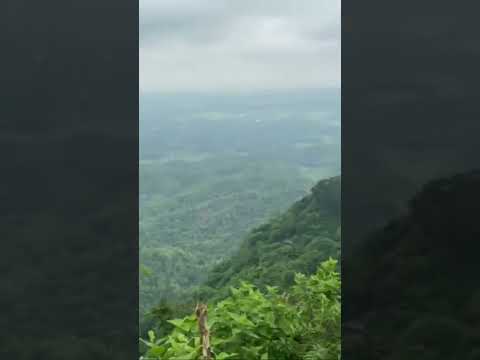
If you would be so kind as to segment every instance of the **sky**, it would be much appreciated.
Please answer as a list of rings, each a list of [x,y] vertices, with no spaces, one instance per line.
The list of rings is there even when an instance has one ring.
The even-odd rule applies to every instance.
[[[340,0],[140,0],[140,93],[225,92],[247,92],[277,90],[292,90],[316,88],[340,88],[341,38],[340,22],[341,16]]]

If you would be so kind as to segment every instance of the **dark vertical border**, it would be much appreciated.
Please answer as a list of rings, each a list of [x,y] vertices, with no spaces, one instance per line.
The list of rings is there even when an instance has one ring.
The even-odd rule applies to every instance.
[[[0,138],[2,178],[0,190],[1,248],[0,276],[1,280],[0,357],[4,359],[130,359],[137,357],[138,286],[138,2],[125,0],[39,1],[26,0],[8,1],[1,4],[1,74]]]
[[[478,86],[477,76],[480,57],[476,28],[478,7],[473,4],[431,1],[363,2],[344,0],[342,4],[342,218],[343,252],[343,359],[477,359],[480,353],[478,305],[478,284],[473,275],[479,268],[477,259],[480,229],[476,218],[480,208],[480,160]]]

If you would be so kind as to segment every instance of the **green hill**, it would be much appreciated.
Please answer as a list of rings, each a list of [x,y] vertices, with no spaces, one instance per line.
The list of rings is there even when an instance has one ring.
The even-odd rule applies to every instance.
[[[288,211],[250,232],[237,252],[229,259],[221,263],[210,272],[206,285],[208,290],[217,292],[216,296],[225,296],[229,286],[238,285],[240,281],[248,281],[262,288],[267,285],[287,287],[294,283],[294,274],[298,272],[308,274],[314,273],[320,263],[330,257],[339,259],[340,251],[340,207],[341,177],[335,177],[318,182],[312,189],[310,194],[294,204]]]
[[[141,94],[139,128],[140,143],[139,154],[139,261],[141,265],[139,300],[141,317],[162,302],[177,303],[191,297],[192,290],[205,282],[211,270],[237,252],[242,241],[254,228],[285,212],[292,203],[307,195],[311,187],[320,179],[340,173],[340,111],[338,90],[312,91],[233,95],[182,94],[178,95]]]
[[[293,204],[287,211],[249,232],[242,242],[240,247],[232,256],[221,262],[211,270],[205,272],[206,280],[202,285],[193,287],[182,297],[182,302],[164,301],[155,306],[141,325],[141,333],[145,338],[147,329],[154,329],[159,335],[164,335],[173,328],[166,320],[187,315],[191,312],[197,301],[206,301],[213,304],[229,295],[230,286],[240,286],[242,282],[247,281],[258,287],[262,292],[269,286],[278,286],[285,289],[293,285],[296,272],[308,275],[315,273],[322,262],[330,258],[340,259],[340,209],[341,177],[335,177],[320,181],[311,189],[311,193]],[[209,252],[203,252],[201,256],[209,256]]]
[[[294,166],[271,161],[254,161],[238,156],[230,156],[224,155],[191,163],[183,161],[170,162],[166,164],[150,163],[140,166],[141,195],[140,202],[140,242],[139,247],[140,263],[149,270],[150,276],[141,276],[140,293],[141,314],[163,300],[177,302],[189,295],[192,288],[203,283],[210,270],[237,250],[243,238],[256,226],[263,223],[276,214],[281,213],[293,203],[307,193],[313,182],[302,176]]]

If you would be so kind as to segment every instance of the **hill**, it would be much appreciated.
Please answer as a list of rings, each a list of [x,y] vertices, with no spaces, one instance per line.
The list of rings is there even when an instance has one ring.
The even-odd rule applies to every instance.
[[[294,273],[312,274],[320,263],[330,257],[339,259],[340,251],[340,207],[341,177],[335,177],[318,182],[312,189],[311,193],[295,203],[288,211],[251,231],[242,244],[239,250],[229,259],[221,263],[210,272],[206,285],[210,290],[219,291],[220,296],[226,295],[228,286],[238,285],[240,281],[248,281],[261,288],[269,284],[286,288],[294,283]]]
[[[311,185],[311,181],[299,174],[295,167],[277,162],[254,161],[237,156],[218,156],[213,159],[206,159],[193,163],[177,161],[164,164],[149,163],[140,167],[140,176],[142,188],[140,203],[140,260],[142,265],[148,269],[151,275],[141,277],[141,307],[146,310],[163,299],[174,302],[187,296],[193,287],[202,284],[206,279],[206,275],[213,266],[230,257],[251,229],[288,208],[289,205],[303,196]]]
[[[430,182],[411,200],[408,213],[404,216],[396,219],[343,254],[343,298],[348,300],[342,310],[344,326],[343,336],[344,359],[478,359],[480,355],[479,319],[480,315],[478,304],[480,297],[477,274],[479,269],[478,261],[480,226],[478,215],[480,211],[480,172],[476,171]]]
[[[322,264],[330,258],[340,258],[340,207],[341,177],[335,177],[320,181],[311,189],[311,193],[296,202],[285,212],[249,232],[242,242],[240,248],[230,257],[206,273],[209,277],[203,285],[193,288],[188,295],[182,298],[183,303],[166,302],[156,306],[142,325],[141,337],[147,338],[147,330],[153,329],[156,335],[162,337],[174,331],[174,324],[184,324],[180,320],[168,321],[173,318],[187,316],[187,322],[197,300],[207,301],[214,314],[223,308],[225,302],[232,301],[231,287],[242,288],[253,286],[259,290],[254,297],[262,297],[261,293],[268,294],[272,291],[272,286],[279,287],[279,295],[285,291],[295,295],[300,280],[299,273],[316,278],[314,274],[318,271]],[[290,352],[293,345],[305,342],[311,345],[298,349],[298,355],[307,350],[322,352],[318,344],[320,333],[312,334],[312,340],[298,340],[308,332],[300,331],[304,335],[282,335],[282,341],[294,341],[288,347]],[[332,344],[338,344],[336,328],[339,324],[339,311],[332,309],[323,320],[303,319],[302,323],[313,328],[328,318],[333,322],[328,327],[332,338]],[[258,312],[266,316],[277,317],[272,314],[263,314],[266,310],[264,303],[261,309],[254,309],[255,304],[251,304],[251,311]],[[323,285],[318,280],[313,280],[312,289]],[[236,327],[232,319],[223,319],[221,323],[227,322]],[[185,344],[185,351],[195,353],[195,349],[191,348]],[[242,338],[241,345],[250,340]],[[261,340],[257,350],[265,344]],[[333,260],[333,267],[328,273],[337,267]],[[314,296],[311,301],[318,301],[318,297]],[[245,298],[241,303],[251,301]],[[148,350],[141,346],[141,352]],[[298,358],[285,355],[289,359]],[[263,332],[263,325],[258,328]],[[191,334],[184,334],[190,339]],[[210,255],[205,251],[204,256]]]
[[[194,288],[205,282],[211,269],[234,254],[252,229],[285,211],[294,202],[308,194],[310,188],[320,179],[338,174],[340,170],[340,111],[338,91],[315,91],[306,93],[298,93],[210,96],[205,94],[185,95],[165,95],[153,94],[141,97],[139,165],[139,259],[143,271],[140,276],[140,314],[144,314],[163,301],[174,303],[187,298]]]

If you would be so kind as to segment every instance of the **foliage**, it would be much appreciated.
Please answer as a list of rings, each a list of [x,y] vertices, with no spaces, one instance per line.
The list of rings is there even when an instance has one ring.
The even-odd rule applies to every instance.
[[[141,138],[139,179],[140,183],[139,209],[140,223],[140,262],[152,270],[152,276],[143,279],[140,286],[140,306],[142,315],[162,300],[174,302],[193,296],[192,290],[204,282],[211,269],[234,254],[250,230],[286,210],[290,204],[304,196],[319,178],[335,175],[339,172],[339,128],[335,119],[337,108],[324,103],[322,109],[308,108],[302,104],[307,98],[301,97],[302,106],[292,104],[283,109],[284,117],[278,115],[281,104],[289,103],[292,99],[269,99],[280,103],[275,108],[261,108],[244,103],[237,106],[223,105],[216,99],[215,104],[208,105],[207,98],[187,109],[184,101],[176,105],[174,100],[164,103],[159,99],[143,105],[140,127]],[[220,114],[208,110],[208,106],[223,107],[222,116],[234,116],[240,109],[244,115],[239,121],[215,120]],[[194,289],[203,293],[209,289]],[[242,99],[255,102],[259,99]]]
[[[296,173],[294,167],[278,163],[263,163],[236,157],[218,157],[193,164],[185,163],[155,164],[141,165],[140,176],[143,197],[140,203],[140,262],[151,270],[152,276],[143,276],[140,286],[141,292],[140,297],[143,313],[161,300],[174,301],[187,297],[193,287],[204,282],[211,268],[232,255],[251,228],[265,221],[276,212],[284,211],[290,204],[304,195],[311,183]],[[151,193],[147,192],[148,186],[146,182],[156,183]],[[167,179],[178,182],[181,189],[170,185]]]
[[[216,295],[221,296],[229,286],[238,285],[241,280],[246,280],[263,289],[267,285],[273,285],[285,288],[293,284],[294,274],[298,272],[309,274],[314,272],[319,263],[330,257],[338,259],[340,255],[340,207],[341,177],[336,177],[320,181],[313,187],[312,193],[296,203],[284,214],[253,230],[245,240],[236,254],[213,269],[206,284],[212,288],[217,289]]]
[[[184,293],[181,299],[162,299],[156,296],[157,305],[150,307],[149,311],[140,314],[140,334],[146,336],[146,329],[154,329],[161,335],[170,330],[165,320],[166,316],[182,317],[189,313],[196,300],[207,301],[218,301],[228,296],[230,287],[240,285],[241,281],[248,281],[263,291],[269,286],[277,286],[282,290],[294,285],[295,273],[312,274],[321,262],[331,257],[336,259],[340,258],[340,200],[341,178],[337,177],[320,181],[312,188],[312,193],[296,203],[284,214],[257,228],[247,236],[239,250],[229,259],[216,266],[212,271],[205,270],[209,280],[202,285],[185,289],[178,287],[171,287],[176,294]],[[143,265],[141,279],[141,291],[159,289],[153,286],[149,288],[144,282],[152,282],[160,277],[152,277],[152,270]],[[184,274],[181,263],[176,256],[178,270],[177,276]],[[169,262],[156,264],[156,269],[165,267]],[[212,255],[206,251],[204,256],[208,257]],[[169,275],[164,272],[162,276]]]
[[[232,96],[142,96],[140,120],[139,178],[140,262],[143,266],[140,276],[140,334],[147,338],[147,329],[153,329],[160,338],[172,330],[164,319],[168,317],[182,317],[188,314],[196,301],[219,300],[226,297],[230,286],[239,286],[241,280],[247,280],[264,292],[266,285],[278,285],[282,289],[293,285],[296,271],[311,274],[322,260],[339,255],[339,213],[326,211],[331,207],[327,196],[322,195],[316,204],[312,195],[282,216],[291,204],[305,196],[317,180],[338,174],[340,170],[339,94],[335,90],[310,92]],[[339,203],[339,182],[324,186]],[[251,237],[255,237],[255,244],[249,244]],[[250,232],[261,223],[266,225]]]
[[[336,260],[331,259],[322,263],[317,272],[309,277],[301,274],[295,274],[295,284],[288,293],[281,293],[277,287],[267,287],[264,293],[251,284],[244,282],[237,288],[232,288],[230,296],[210,308],[208,323],[210,329],[212,349],[216,359],[263,360],[271,359],[278,360],[335,360],[340,359],[340,278],[336,268],[337,264]],[[141,340],[149,347],[144,359],[181,360],[200,360],[200,340],[195,315],[169,321],[175,328],[167,337],[157,339],[154,332],[150,331],[148,340]]]

